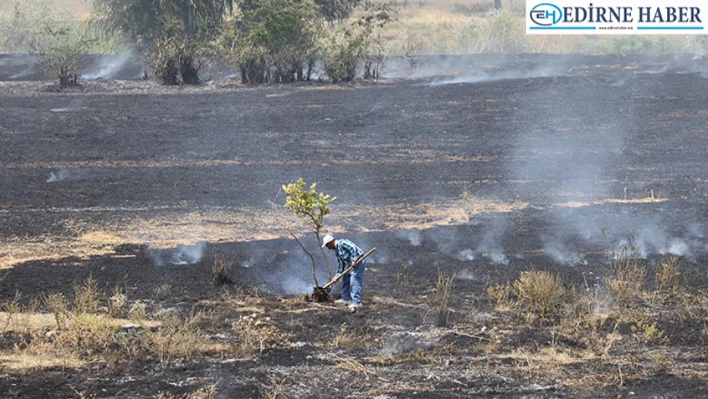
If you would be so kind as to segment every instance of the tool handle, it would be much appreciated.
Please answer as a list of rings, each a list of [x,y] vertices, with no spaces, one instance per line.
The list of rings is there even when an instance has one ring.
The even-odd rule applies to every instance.
[[[321,288],[326,289],[328,288],[338,281],[346,274],[356,267],[358,264],[372,253],[374,252],[376,248],[374,247],[369,251],[358,259],[356,262],[346,269],[340,274],[336,276],[328,283],[323,287]]]

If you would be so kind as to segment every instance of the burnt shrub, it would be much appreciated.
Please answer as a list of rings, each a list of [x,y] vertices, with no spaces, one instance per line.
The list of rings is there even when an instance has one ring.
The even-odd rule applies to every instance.
[[[163,84],[168,85],[188,84],[194,85],[199,83],[199,72],[201,65],[200,57],[204,49],[204,44],[200,41],[189,37],[178,20],[167,22],[164,34],[154,41],[153,45],[148,54],[148,58],[152,67],[154,79]]]

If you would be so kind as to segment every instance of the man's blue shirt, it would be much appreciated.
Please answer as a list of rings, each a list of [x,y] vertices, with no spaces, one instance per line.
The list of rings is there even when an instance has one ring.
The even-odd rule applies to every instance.
[[[338,261],[338,269],[337,274],[340,274],[354,262],[362,256],[363,256],[363,252],[357,245],[350,241],[346,239],[339,239],[335,241],[336,256]]]

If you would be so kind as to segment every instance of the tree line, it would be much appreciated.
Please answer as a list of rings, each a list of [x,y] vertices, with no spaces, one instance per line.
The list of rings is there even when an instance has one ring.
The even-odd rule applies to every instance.
[[[385,48],[379,31],[394,18],[395,8],[389,3],[375,3],[369,0],[94,0],[92,17],[89,22],[91,34],[69,34],[69,28],[47,27],[43,35],[32,41],[32,53],[40,56],[41,62],[57,75],[62,86],[74,84],[82,66],[80,60],[91,51],[98,35],[121,38],[128,46],[144,53],[154,78],[164,84],[198,84],[202,59],[218,57],[240,70],[242,83],[249,84],[287,83],[311,80],[317,63],[330,82],[351,81],[357,77],[376,78],[380,73],[379,57]]]

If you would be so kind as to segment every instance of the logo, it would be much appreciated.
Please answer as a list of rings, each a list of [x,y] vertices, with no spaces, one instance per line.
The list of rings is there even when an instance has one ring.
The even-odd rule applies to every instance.
[[[551,26],[561,21],[562,17],[562,13],[561,9],[557,6],[553,4],[547,3],[542,3],[535,6],[530,12],[530,17],[533,22],[537,25],[542,26]]]
[[[708,27],[708,0],[526,0],[526,34],[533,34],[661,34],[706,34]]]

